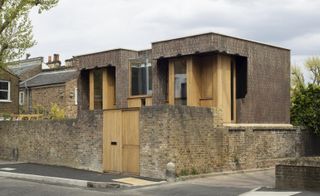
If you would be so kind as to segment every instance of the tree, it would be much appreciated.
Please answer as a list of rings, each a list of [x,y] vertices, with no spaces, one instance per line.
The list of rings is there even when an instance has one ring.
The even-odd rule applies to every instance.
[[[304,87],[300,88],[300,91],[296,91],[292,97],[291,116],[291,123],[295,125],[302,126],[303,126],[313,131],[315,134],[320,135],[320,86],[319,86],[315,84],[310,84],[306,87]]]
[[[298,126],[303,126],[315,132],[315,134],[320,135],[320,74],[320,57],[311,57],[305,61],[305,66],[311,75],[312,82],[309,82],[309,84],[305,84],[304,76],[301,71],[298,67],[292,67],[292,78],[291,82],[292,87],[291,100],[291,123]]]
[[[22,56],[27,49],[35,45],[35,43],[32,32],[32,27],[31,22],[29,18],[29,13],[33,8],[37,8],[39,13],[43,11],[48,10],[57,4],[59,0],[0,0],[0,68],[7,62],[18,58]]]
[[[320,85],[320,57],[310,57],[312,58],[308,58],[305,63],[305,67],[310,71],[312,75],[311,78],[313,82],[313,84]]]
[[[298,90],[299,92],[299,89],[304,87],[305,85],[305,81],[304,76],[300,68],[296,66],[293,66],[291,72],[292,75],[291,80],[291,92],[294,93]]]

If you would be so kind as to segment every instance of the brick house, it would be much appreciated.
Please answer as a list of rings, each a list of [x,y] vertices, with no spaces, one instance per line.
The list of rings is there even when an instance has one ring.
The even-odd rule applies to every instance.
[[[0,113],[18,114],[19,110],[18,100],[19,84],[19,77],[7,69],[5,68],[0,68]]]
[[[290,50],[275,46],[214,33],[197,35],[152,43],[152,48],[147,50],[139,51],[124,49],[118,49],[76,56],[74,58],[75,65],[80,69],[79,90],[79,111],[103,111],[103,171],[128,172],[148,176],[163,175],[163,169],[170,159],[179,164],[179,169],[191,168],[190,160],[187,156],[196,157],[202,152],[196,152],[203,144],[210,145],[218,136],[214,137],[212,141],[194,140],[181,140],[182,143],[189,142],[200,142],[195,149],[185,152],[186,146],[176,143],[179,137],[190,137],[193,131],[198,130],[201,137],[218,133],[209,131],[211,126],[262,126],[291,127],[289,110],[290,104]],[[178,158],[186,153],[186,159]],[[164,148],[162,152],[156,148]],[[155,144],[161,145],[154,149]],[[203,162],[202,156],[198,158]],[[170,119],[176,119],[172,123]],[[200,163],[195,160],[194,164]]]
[[[29,113],[33,112],[36,108],[40,108],[46,112],[49,112],[51,107],[53,103],[56,103],[60,108],[64,109],[67,118],[77,118],[77,86],[78,72],[73,69],[58,69],[54,70],[50,69],[42,72],[20,83],[20,104],[24,113]]]
[[[120,49],[84,55],[76,56],[78,66],[81,70],[81,93],[82,97],[80,107],[82,109],[102,109],[139,107],[143,105],[159,105],[163,104],[192,106],[199,107],[215,107],[221,111],[224,123],[244,123],[289,124],[290,90],[290,51],[284,48],[213,33],[204,34],[152,43],[152,49],[143,51]],[[103,79],[108,87],[103,87]]]

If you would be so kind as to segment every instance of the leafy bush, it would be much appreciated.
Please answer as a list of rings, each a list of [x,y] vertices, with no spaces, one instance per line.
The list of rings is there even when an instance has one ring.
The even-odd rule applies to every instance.
[[[55,103],[54,102],[51,106],[51,107],[49,115],[51,119],[55,119],[57,120],[64,119],[65,117],[65,111],[61,108]]]
[[[315,134],[320,135],[320,86],[319,86],[315,84],[310,84],[306,87],[302,86],[298,89],[295,90],[292,96],[291,115],[291,123],[298,126],[303,126],[309,129],[314,131]]]

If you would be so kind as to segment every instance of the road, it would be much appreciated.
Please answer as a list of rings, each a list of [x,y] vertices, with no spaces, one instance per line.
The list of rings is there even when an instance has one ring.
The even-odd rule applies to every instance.
[[[169,183],[160,185],[145,187],[125,189],[105,189],[101,190],[93,189],[87,189],[75,187],[69,187],[53,185],[43,184],[35,182],[24,181],[6,178],[0,178],[0,195],[3,196],[75,196],[97,196],[120,195],[132,196],[133,195],[150,195],[154,196],[171,195],[194,196],[192,195],[203,196],[232,196],[246,193],[258,187],[274,187],[274,170],[263,171],[250,173],[210,177],[174,183]],[[300,193],[297,195],[320,195],[316,193],[305,192],[304,193]],[[291,195],[285,193],[283,195]]]

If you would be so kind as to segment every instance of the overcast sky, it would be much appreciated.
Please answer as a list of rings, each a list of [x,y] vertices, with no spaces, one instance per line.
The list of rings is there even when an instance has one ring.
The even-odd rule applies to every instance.
[[[40,15],[35,11],[31,13],[35,38],[38,44],[28,52],[34,56],[46,56],[59,52],[63,60],[81,54],[116,48],[142,49],[151,48],[151,42],[200,33],[215,32],[268,43],[291,49],[292,59],[292,64],[301,64],[307,56],[320,55],[320,1],[315,0],[197,0],[70,0],[60,0],[58,6],[49,11]]]

